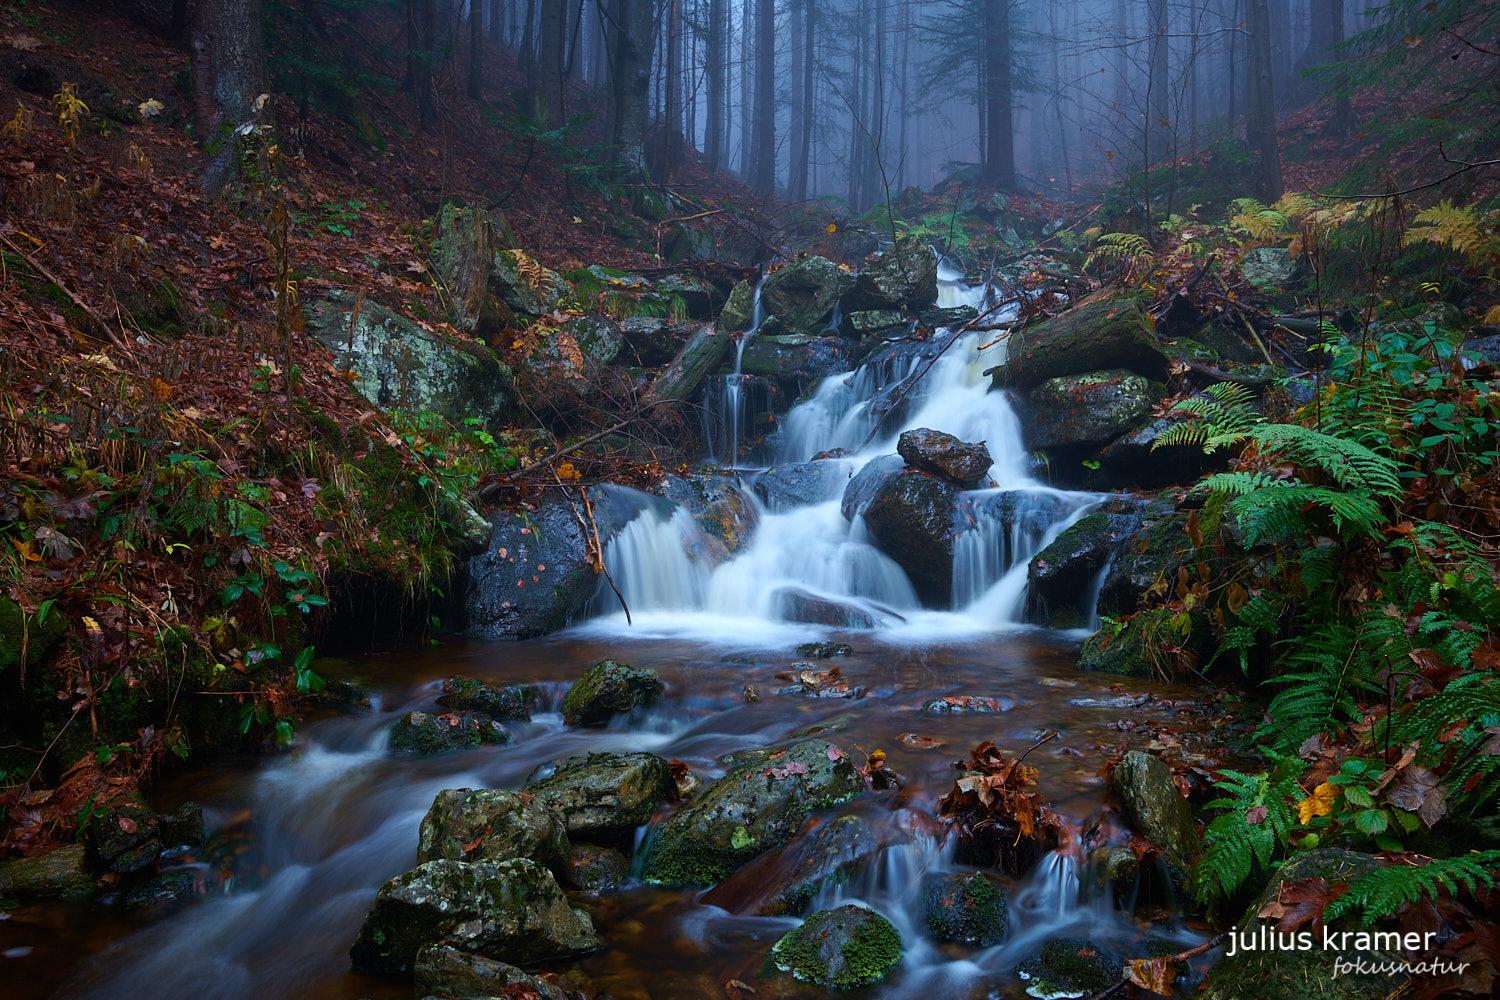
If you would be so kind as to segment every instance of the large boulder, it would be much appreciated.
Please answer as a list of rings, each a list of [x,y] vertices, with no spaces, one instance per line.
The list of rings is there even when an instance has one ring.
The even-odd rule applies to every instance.
[[[529,510],[500,510],[493,516],[489,547],[469,562],[466,601],[468,634],[481,638],[524,639],[547,634],[563,627],[582,610],[597,589],[599,577],[589,561],[587,543],[577,510],[564,498],[550,493]],[[601,537],[608,537],[610,524],[599,524]],[[604,512],[597,508],[596,521]]]
[[[1150,420],[1124,434],[1099,452],[1098,458],[1101,468],[1089,485],[1098,488],[1159,488],[1173,483],[1188,484],[1194,482],[1213,466],[1222,467],[1228,459],[1228,451],[1215,456],[1206,455],[1200,445],[1157,445],[1162,436],[1186,418],[1178,416],[1162,416]]]
[[[846,519],[861,516],[876,547],[897,563],[906,573],[919,598],[929,606],[946,607],[951,603],[954,544],[954,523],[959,491],[950,481],[905,467],[899,455],[870,462],[851,480],[840,506]]]
[[[754,292],[749,283],[743,280],[734,285],[720,314],[718,324],[721,329],[731,332],[746,331],[752,324],[754,313]]]
[[[790,465],[772,467],[756,478],[752,486],[753,490],[771,512],[781,512],[800,506],[827,501],[841,495],[847,486],[853,471],[852,463],[837,459],[825,459]]]
[[[873,629],[876,624],[876,616],[865,608],[817,595],[798,587],[781,587],[773,595],[772,603],[774,616],[784,621],[828,626],[842,629],[859,630]]]
[[[575,835],[611,836],[627,832],[647,822],[672,789],[671,769],[666,761],[650,753],[638,752],[629,754],[593,753],[570,758],[558,766],[552,774],[527,785],[523,791],[540,805],[560,817],[569,832]]]
[[[1044,623],[1079,616],[1086,621],[1096,613],[1097,589],[1094,584],[1103,582],[1098,577],[1139,529],[1142,521],[1136,505],[1125,499],[1116,499],[1078,519],[1031,559],[1027,571],[1029,612],[1032,620]]]
[[[698,327],[652,385],[651,394],[665,402],[677,402],[697,398],[706,380],[727,361],[733,352],[736,335],[709,324]]]
[[[1302,258],[1292,256],[1285,247],[1270,246],[1253,248],[1245,253],[1238,266],[1241,277],[1259,288],[1274,289],[1292,288],[1300,284],[1307,272]]]
[[[772,948],[772,959],[779,969],[815,986],[839,990],[860,988],[880,981],[902,961],[902,945],[900,934],[887,918],[872,910],[850,904],[831,910],[820,911],[782,937]]]
[[[625,355],[628,359],[632,354],[640,365],[653,367],[663,365],[671,361],[695,327],[677,325],[664,318],[645,316],[637,316],[621,320],[618,326],[626,347]]]
[[[1161,390],[1143,377],[1121,368],[1116,368],[1048,379],[1025,393],[1018,413],[1026,446],[1031,449],[1046,449],[1072,453],[1097,450],[1145,422],[1152,406],[1162,395]]]
[[[571,847],[567,830],[556,812],[531,796],[502,790],[447,789],[439,792],[420,825],[418,862],[442,859],[457,861],[502,861],[517,858],[528,858],[556,871],[566,863]]]
[[[1184,867],[1190,867],[1200,853],[1200,841],[1190,807],[1173,782],[1170,766],[1160,759],[1140,751],[1129,751],[1116,766],[1113,775],[1113,787],[1125,807],[1126,813],[1139,833],[1166,853],[1171,860]]]
[[[606,659],[594,665],[568,690],[561,707],[565,722],[571,726],[602,725],[615,715],[656,700],[662,696],[664,688],[655,670],[636,668]]]
[[[923,884],[926,922],[929,934],[937,941],[953,942],[982,947],[998,944],[1004,936],[1008,920],[1007,902],[1004,894],[989,877],[980,872],[960,872],[928,875]]]
[[[823,821],[815,818],[784,846],[760,856],[704,894],[700,902],[721,907],[735,913],[774,916],[800,916],[823,888],[844,883],[866,867],[887,847],[896,842],[894,825],[873,825],[859,815],[844,815]]]
[[[699,528],[712,539],[721,544],[727,554],[736,554],[744,549],[759,521],[752,502],[732,478],[720,475],[697,473],[679,475],[670,474],[664,477],[653,490],[676,505],[687,508]]]
[[[512,965],[459,949],[446,943],[424,945],[418,952],[414,964],[414,988],[416,996],[499,997],[520,997],[533,996],[539,1000],[568,1000],[568,994],[545,980],[529,975]]]
[[[814,337],[798,334],[756,336],[746,347],[741,358],[742,373],[776,379],[790,395],[797,395],[830,374],[847,371],[850,366],[847,343],[840,337]]]
[[[676,297],[680,299],[688,317],[698,320],[706,320],[710,319],[716,306],[724,302],[724,297],[711,283],[701,278],[688,274],[676,274],[663,277],[656,283],[655,290],[660,294]]]
[[[492,430],[498,429],[516,399],[510,370],[487,348],[471,342],[448,341],[367,298],[357,305],[354,296],[341,289],[331,289],[306,303],[304,317],[306,331],[334,352],[336,365],[357,375],[355,388],[369,403],[382,409],[435,412],[457,425],[476,417]]]
[[[662,825],[648,848],[642,876],[650,882],[713,885],[762,852],[783,845],[813,812],[842,803],[862,791],[864,781],[844,752],[824,740],[810,739],[737,766],[704,791]]]
[[[1120,978],[1121,962],[1114,953],[1092,941],[1073,937],[1059,937],[1048,940],[1040,949],[1019,963],[1017,971],[1022,979],[1028,981],[1027,992],[1034,996],[1055,998],[1070,997],[1092,997],[1108,989]]]
[[[768,312],[775,315],[792,333],[813,334],[820,330],[838,301],[856,282],[855,276],[832,261],[818,256],[809,256],[778,270],[766,279],[762,286],[762,300]]]
[[[59,848],[49,853],[32,857],[19,857],[0,861],[0,897],[24,901],[56,897],[73,898],[88,896],[95,890],[95,884],[86,866],[86,847],[82,844],[71,844]]]
[[[530,721],[530,707],[537,699],[537,689],[528,685],[496,687],[473,678],[454,676],[443,681],[441,694],[437,700],[439,705],[458,710],[478,713],[496,720],[511,721]]]
[[[1165,380],[1169,362],[1161,350],[1149,316],[1145,312],[1146,298],[1137,292],[1105,288],[1078,301],[1062,314],[1013,334],[1008,345],[1008,363],[995,371],[996,385],[1029,388],[1053,378],[1109,368],[1123,368],[1156,380]]]
[[[441,942],[494,959],[520,964],[586,952],[597,946],[597,938],[588,914],[571,907],[550,871],[528,859],[467,863],[448,860],[429,861],[391,880],[381,887],[350,951],[355,972],[367,974],[411,975],[418,953],[424,946]]]
[[[559,309],[565,297],[571,293],[571,285],[556,272],[543,266],[525,251],[517,249],[499,251],[494,256],[490,279],[490,290],[492,295],[512,310],[534,316],[542,316]]]
[[[964,488],[977,486],[994,463],[984,442],[972,443],[964,442],[952,435],[926,428],[904,431],[899,437],[897,451],[909,467],[941,476]]]
[[[894,244],[860,272],[853,288],[844,296],[843,307],[846,312],[862,310],[919,310],[936,301],[938,260],[936,251],[920,236],[907,236],[896,240]]]

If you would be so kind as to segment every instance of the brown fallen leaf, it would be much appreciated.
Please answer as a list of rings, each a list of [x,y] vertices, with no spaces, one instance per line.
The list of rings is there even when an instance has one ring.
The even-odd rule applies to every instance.
[[[1166,996],[1172,995],[1172,984],[1176,977],[1175,965],[1169,957],[1129,960],[1123,970],[1123,978],[1141,988],[1150,992]]]

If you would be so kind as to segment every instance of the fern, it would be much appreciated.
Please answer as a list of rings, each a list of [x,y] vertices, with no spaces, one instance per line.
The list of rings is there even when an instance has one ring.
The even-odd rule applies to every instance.
[[[1482,217],[1473,207],[1455,207],[1450,200],[1445,199],[1438,204],[1420,212],[1414,220],[1417,224],[1409,228],[1403,237],[1403,245],[1409,245],[1424,241],[1448,247],[1464,255],[1471,264],[1478,267],[1500,256],[1500,236],[1496,236],[1495,227],[1499,220],[1494,212]]]
[[[1138,234],[1126,233],[1108,233],[1101,236],[1093,249],[1086,258],[1083,266],[1085,271],[1097,262],[1108,264],[1126,264],[1132,267],[1139,263],[1150,260],[1151,250],[1146,240]]]
[[[1446,859],[1432,860],[1421,866],[1399,864],[1387,866],[1358,879],[1350,885],[1349,891],[1328,905],[1325,920],[1334,920],[1358,908],[1363,911],[1362,922],[1366,925],[1395,915],[1404,907],[1424,897],[1431,897],[1445,891],[1457,896],[1462,888],[1473,894],[1495,885],[1500,876],[1500,850],[1489,850]]]
[[[1293,757],[1278,759],[1278,766],[1272,771],[1253,775],[1228,769],[1217,772],[1214,789],[1227,795],[1208,803],[1206,808],[1221,811],[1205,831],[1203,857],[1196,870],[1197,894],[1203,903],[1228,900],[1256,871],[1268,872],[1276,855],[1284,850],[1297,821],[1291,804],[1304,796],[1296,780],[1305,766]]]
[[[1362,488],[1381,500],[1401,497],[1400,467],[1391,459],[1356,441],[1293,424],[1261,423],[1250,429],[1245,435],[1257,443],[1262,453],[1284,456],[1301,465],[1316,469],[1343,489]]]
[[[1277,721],[1273,736],[1277,746],[1288,751],[1298,748],[1307,738],[1325,730],[1336,729],[1363,717],[1363,703],[1383,697],[1383,688],[1374,680],[1376,664],[1360,641],[1357,627],[1334,619],[1303,629],[1283,664],[1283,670],[1272,682],[1280,688],[1267,707],[1268,714]]]
[[[1153,444],[1152,448],[1176,446],[1201,446],[1205,454],[1239,443],[1248,435],[1252,427],[1265,420],[1255,409],[1255,395],[1246,387],[1232,382],[1221,382],[1207,388],[1203,396],[1196,396],[1176,403],[1172,412],[1194,417],[1168,428]]]
[[[1449,683],[1443,691],[1419,701],[1397,716],[1392,725],[1393,738],[1403,744],[1417,743],[1429,763],[1440,766],[1447,761],[1445,780],[1454,795],[1466,802],[1470,813],[1492,809],[1494,800],[1500,795],[1500,735],[1490,731],[1500,725],[1500,681],[1491,673],[1473,673],[1460,676]],[[1452,735],[1455,726],[1462,726],[1456,736]]]
[[[1272,207],[1266,207],[1254,198],[1240,198],[1231,202],[1230,209],[1233,214],[1230,219],[1230,226],[1246,233],[1253,239],[1267,241],[1281,239],[1286,233],[1289,221],[1286,215]]]

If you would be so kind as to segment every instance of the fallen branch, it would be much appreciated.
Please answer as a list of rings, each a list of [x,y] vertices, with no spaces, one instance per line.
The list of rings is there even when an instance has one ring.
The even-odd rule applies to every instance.
[[[627,625],[633,624],[628,606],[609,572],[603,556],[603,545],[594,515],[592,501],[588,498],[586,488],[580,488],[580,494],[583,500],[587,517],[587,524],[560,478],[554,473],[557,483],[584,533],[591,555],[591,560],[606,580],[620,602],[627,620]]]
[[[111,343],[124,348],[125,342],[112,328],[99,313],[34,257],[14,242],[4,233],[0,231],[0,240],[24,259],[44,277],[54,284],[94,321],[103,331]]]
[[[1225,930],[1213,938],[1195,947],[1167,957],[1142,961],[1160,962],[1168,967],[1202,954],[1218,946],[1228,939],[1230,932]],[[1123,975],[1116,983],[1094,996],[1091,1000],[1105,1000],[1133,981],[1128,975]]]

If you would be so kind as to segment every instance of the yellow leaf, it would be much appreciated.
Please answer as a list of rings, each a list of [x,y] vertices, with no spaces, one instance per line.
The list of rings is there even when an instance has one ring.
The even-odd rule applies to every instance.
[[[1312,795],[1298,803],[1297,807],[1299,822],[1306,825],[1315,817],[1327,815],[1332,812],[1333,804],[1340,795],[1340,788],[1324,782],[1315,788]]]
[[[827,233],[832,234],[837,231],[837,227],[836,223],[830,222],[826,229]]]
[[[581,475],[571,463],[564,463],[557,468],[557,474],[558,478],[566,480],[575,480],[581,478]]]

